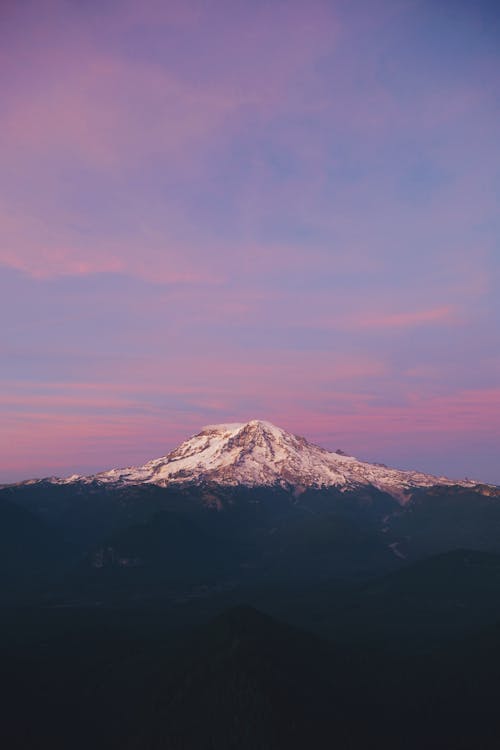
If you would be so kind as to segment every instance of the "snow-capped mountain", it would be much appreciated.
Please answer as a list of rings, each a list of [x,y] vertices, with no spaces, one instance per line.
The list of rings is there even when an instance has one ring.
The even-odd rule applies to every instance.
[[[404,503],[413,489],[441,485],[449,486],[476,487],[476,482],[458,481],[412,471],[402,471],[360,461],[353,457],[321,448],[266,421],[252,420],[246,423],[219,424],[207,426],[199,433],[188,439],[167,455],[150,461],[142,466],[111,470],[85,477],[76,474],[66,479],[50,478],[50,482],[60,484],[100,482],[120,486],[148,483],[161,486],[210,483],[228,486],[272,486],[293,487],[297,493],[308,487],[317,488],[335,487],[341,490],[354,490],[369,486],[389,494]]]

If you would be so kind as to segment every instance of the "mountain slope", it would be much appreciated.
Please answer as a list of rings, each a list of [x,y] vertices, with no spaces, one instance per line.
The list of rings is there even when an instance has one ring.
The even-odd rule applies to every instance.
[[[58,571],[69,559],[69,550],[62,536],[42,519],[34,513],[6,500],[1,497],[0,502],[0,588],[2,595],[1,604],[14,598],[20,598],[34,594],[48,582],[57,577]]]
[[[424,559],[395,571],[363,586],[354,594],[343,615],[350,632],[355,627],[360,633],[369,622],[372,632],[391,634],[396,638],[423,636],[463,632],[494,624],[500,620],[500,602],[497,595],[500,590],[500,555],[475,550],[457,549]]]
[[[31,633],[20,638],[7,630],[0,642],[4,681],[7,686],[0,732],[1,746],[23,750],[28,747],[49,747],[55,750],[144,750],[298,750],[304,748],[360,750],[372,747],[443,750],[498,749],[499,724],[497,688],[500,675],[500,636],[497,628],[423,648],[410,637],[395,651],[389,644],[367,645],[371,624],[368,620],[353,644],[328,642],[243,605],[223,610],[215,619],[203,620],[195,631],[188,627],[178,631],[160,626],[153,611],[131,627],[131,609],[122,617],[101,611],[98,628],[82,611],[58,610],[58,618],[47,624],[44,613],[31,611]]]
[[[167,455],[150,461],[142,466],[110,470],[86,477],[75,475],[66,479],[51,478],[46,481],[56,484],[90,483],[95,482],[118,486],[143,483],[164,486],[194,484],[214,484],[226,486],[280,486],[294,489],[297,494],[308,488],[336,487],[344,491],[370,486],[391,495],[403,504],[413,489],[437,486],[452,486],[477,487],[476,482],[456,481],[412,471],[402,471],[375,464],[365,463],[339,452],[332,452],[310,443],[305,438],[293,435],[265,421],[252,420],[246,423],[211,425],[187,440]]]

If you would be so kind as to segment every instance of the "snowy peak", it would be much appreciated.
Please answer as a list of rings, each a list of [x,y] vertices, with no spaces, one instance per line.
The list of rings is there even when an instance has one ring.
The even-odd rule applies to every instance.
[[[64,480],[50,480],[58,483],[89,482],[95,481],[119,485],[148,483],[161,486],[210,483],[228,486],[274,486],[291,487],[295,489],[335,487],[342,491],[373,487],[388,493],[404,503],[413,488],[440,485],[457,485],[475,487],[477,483],[452,480],[416,472],[402,471],[360,461],[341,452],[331,452],[308,442],[305,438],[291,434],[267,421],[252,420],[245,423],[231,423],[206,426],[202,431],[188,439],[167,455],[150,461],[142,466],[125,469],[115,469],[88,477],[74,477]]]
[[[207,426],[198,434],[183,443],[166,457],[151,463],[155,476],[155,484],[165,481],[196,480],[213,481],[225,484],[266,485],[280,483],[298,483],[298,473],[307,471],[307,448],[322,450],[308,444],[306,440],[295,436],[268,422],[259,420],[252,420],[246,423],[215,425]],[[293,476],[288,477],[291,467],[296,467]]]

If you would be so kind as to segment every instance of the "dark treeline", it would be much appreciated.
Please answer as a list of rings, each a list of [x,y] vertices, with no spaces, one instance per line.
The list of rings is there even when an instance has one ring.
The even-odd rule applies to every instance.
[[[180,626],[170,612],[156,609],[97,611],[73,609],[31,612],[25,621],[20,612],[4,617],[1,654],[4,695],[2,703],[1,739],[3,747],[103,748],[212,750],[233,748],[273,750],[311,746],[317,748],[362,748],[377,746],[400,748],[498,748],[497,688],[500,675],[500,628],[492,627],[452,637],[399,638],[379,636],[376,642],[360,634],[336,641],[284,624],[250,607],[239,606],[227,610],[207,622]]]

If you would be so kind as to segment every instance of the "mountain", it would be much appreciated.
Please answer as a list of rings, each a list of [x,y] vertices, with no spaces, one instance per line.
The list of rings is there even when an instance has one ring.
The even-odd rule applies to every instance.
[[[204,619],[196,629],[161,627],[153,612],[131,628],[133,610],[124,611],[123,617],[89,622],[87,612],[59,608],[57,620],[47,623],[44,612],[30,612],[30,632],[20,635],[1,624],[0,653],[5,686],[0,737],[1,746],[17,749],[39,747],[108,750],[267,750],[291,750],[305,747],[362,750],[368,747],[402,748],[409,749],[497,750],[500,729],[497,689],[500,672],[500,631],[494,627],[456,639],[446,638],[431,647],[416,646],[410,636],[398,651],[388,644],[369,645],[370,622],[353,644],[324,640],[245,605],[222,609],[217,616]],[[20,630],[27,626],[24,612]]]
[[[340,451],[332,452],[308,442],[305,438],[294,435],[266,421],[252,420],[246,423],[209,425],[165,456],[152,460],[141,466],[110,470],[89,476],[73,475],[65,479],[53,477],[43,480],[28,480],[30,484],[39,481],[55,484],[99,483],[114,486],[149,484],[165,487],[176,485],[204,485],[293,488],[297,496],[307,488],[323,488],[334,487],[344,491],[355,491],[365,487],[373,488],[390,495],[402,503],[406,502],[414,489],[441,486],[479,487],[478,483],[465,480],[454,480],[413,471],[403,471],[361,461]]]
[[[280,604],[287,617],[300,623],[307,619],[307,627],[312,627],[315,620],[320,632],[351,637],[367,637],[367,623],[371,639],[384,638],[396,644],[409,640],[454,636],[500,622],[500,555],[474,550],[456,549],[407,564],[387,574],[340,593],[335,587],[310,588],[303,597],[299,607],[308,614],[305,619],[298,606],[292,617],[292,609],[285,610],[284,596]]]
[[[40,640],[31,637],[0,648],[7,685],[4,718],[0,725],[0,742],[6,747],[96,748],[138,750],[233,750],[298,750],[310,744],[313,748],[362,748],[375,731],[385,734],[385,727],[393,728],[391,682],[380,679],[362,649],[337,648],[310,634],[269,617],[247,605],[228,609],[188,633],[164,632],[159,634],[147,625],[132,634],[124,624],[96,629],[81,621],[81,613],[75,613],[65,628],[57,624]],[[387,707],[382,712],[371,685],[372,673],[385,689]],[[33,721],[22,721],[25,710]]]
[[[131,748],[155,747],[184,748],[222,749],[235,747],[251,750],[255,748],[303,748],[307,742],[318,748],[331,748],[329,736],[336,719],[342,718],[347,701],[341,699],[344,688],[339,685],[328,646],[309,634],[275,621],[250,607],[240,606],[226,611],[205,626],[190,640],[176,664],[169,665],[172,674],[168,685],[161,691],[148,680],[155,699],[143,703],[146,710],[136,725],[136,731],[129,730]],[[341,743],[346,730],[343,726],[336,737]]]
[[[32,480],[0,488],[0,581],[3,585],[0,651],[8,693],[0,729],[0,742],[10,748],[32,747],[203,750],[345,747],[354,750],[372,745],[397,748],[497,748],[500,729],[495,712],[495,690],[500,674],[500,637],[493,625],[500,617],[500,488],[367,464],[340,452],[327,451],[264,421],[207,427],[167,455],[138,467],[59,479]],[[490,627],[484,647],[482,633],[473,630]],[[317,637],[295,628],[313,629]]]
[[[370,583],[356,595],[356,617],[372,623],[373,627],[391,628],[395,631],[440,632],[450,632],[475,628],[500,621],[500,602],[497,595],[500,590],[500,555],[477,551],[458,549],[421,560]]]
[[[305,586],[332,581],[365,581],[427,556],[462,548],[500,553],[500,488],[369,464],[339,452],[328,451],[264,421],[253,420],[247,423],[208,426],[165,456],[134,468],[116,469],[89,476],[32,480],[0,488],[0,499],[24,509],[42,525],[53,529],[69,549],[68,563],[60,575],[61,587],[54,595],[68,601],[80,595],[84,601],[139,600],[168,596],[172,601],[220,592],[239,586]],[[33,561],[26,553],[29,571],[51,553],[51,545],[43,545]]]

